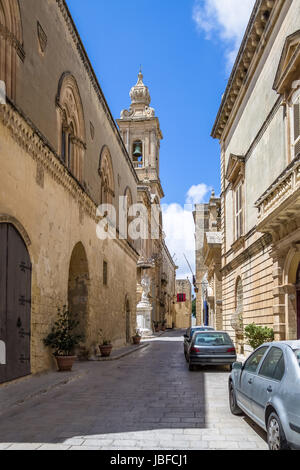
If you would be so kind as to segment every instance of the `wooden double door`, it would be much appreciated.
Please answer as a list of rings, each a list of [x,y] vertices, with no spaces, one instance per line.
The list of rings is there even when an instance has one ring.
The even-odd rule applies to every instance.
[[[0,224],[0,339],[2,346],[2,357],[5,349],[5,360],[2,359],[0,366],[0,384],[9,381],[31,374],[30,359],[31,310],[31,263],[29,254],[24,241],[14,226],[10,224]]]

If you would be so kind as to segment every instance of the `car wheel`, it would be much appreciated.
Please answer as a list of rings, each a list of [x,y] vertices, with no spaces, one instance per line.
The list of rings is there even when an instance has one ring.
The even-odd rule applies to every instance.
[[[236,416],[241,415],[243,414],[241,409],[239,408],[237,404],[235,392],[232,383],[230,383],[229,388],[229,400],[231,413]]]
[[[267,434],[269,449],[272,451],[289,450],[289,448],[283,429],[279,418],[274,411],[269,417],[267,427]]]

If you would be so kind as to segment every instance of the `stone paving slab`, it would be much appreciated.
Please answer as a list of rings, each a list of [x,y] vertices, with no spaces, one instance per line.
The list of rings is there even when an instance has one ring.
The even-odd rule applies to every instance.
[[[228,372],[221,368],[204,368],[194,372],[190,372],[184,359],[182,339],[179,332],[169,332],[151,341],[149,346],[117,361],[105,362],[82,363],[78,366],[88,372],[76,380],[50,390],[44,395],[33,397],[17,407],[2,415],[0,422],[0,449],[29,448],[40,450],[56,449],[61,450],[206,450],[267,450],[265,433],[246,418],[234,416],[230,413],[228,401]]]

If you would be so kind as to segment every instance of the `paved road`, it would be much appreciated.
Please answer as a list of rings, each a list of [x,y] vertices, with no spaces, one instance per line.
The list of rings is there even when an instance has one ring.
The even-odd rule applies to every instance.
[[[152,341],[149,347],[116,362],[90,363],[86,365],[89,372],[80,379],[27,402],[2,416],[0,420],[0,449],[69,449],[73,450],[96,449],[130,450],[157,449],[175,450],[198,449],[267,449],[264,433],[260,432],[249,420],[231,415],[228,409],[227,380],[229,372],[216,368],[189,373],[183,354],[182,338],[179,332],[172,332]]]

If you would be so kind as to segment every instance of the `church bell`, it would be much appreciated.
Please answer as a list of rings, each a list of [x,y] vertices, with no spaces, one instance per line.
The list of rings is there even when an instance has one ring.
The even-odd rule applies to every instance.
[[[143,154],[142,149],[142,143],[136,143],[134,146],[134,148],[133,157],[138,158],[142,157]]]

